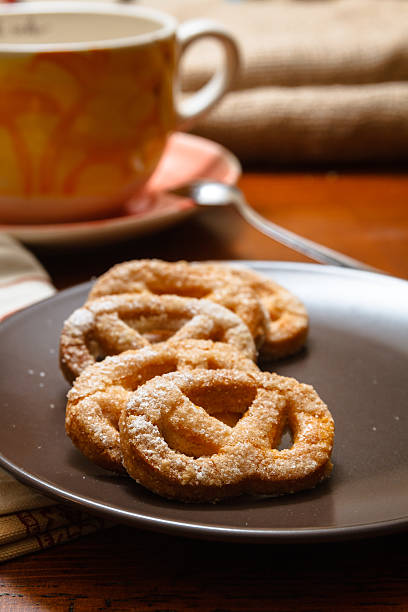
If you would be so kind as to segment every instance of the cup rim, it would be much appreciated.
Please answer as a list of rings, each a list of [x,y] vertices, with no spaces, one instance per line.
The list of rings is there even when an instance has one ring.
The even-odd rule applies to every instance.
[[[176,32],[178,21],[171,15],[151,7],[128,5],[117,3],[75,1],[62,1],[56,3],[36,1],[0,4],[0,17],[9,15],[70,14],[101,14],[115,16],[124,16],[149,18],[158,23],[162,26],[152,32],[119,38],[72,42],[42,43],[4,43],[0,42],[0,54],[5,53],[21,54],[25,53],[48,52],[81,51],[139,46],[167,38]]]

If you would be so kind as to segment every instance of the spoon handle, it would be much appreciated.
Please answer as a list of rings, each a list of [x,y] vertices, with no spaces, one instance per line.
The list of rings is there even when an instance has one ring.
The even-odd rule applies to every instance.
[[[233,202],[239,212],[247,222],[264,234],[289,247],[313,259],[322,263],[349,268],[374,272],[381,272],[376,269],[350,257],[298,235],[266,219],[251,208],[240,192]]]

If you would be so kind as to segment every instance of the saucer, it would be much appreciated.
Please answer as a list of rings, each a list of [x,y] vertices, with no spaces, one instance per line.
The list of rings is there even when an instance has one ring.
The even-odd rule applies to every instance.
[[[240,163],[234,155],[222,146],[212,141],[186,133],[177,132],[170,137],[160,163],[147,185],[143,193],[126,202],[120,215],[108,218],[65,223],[30,225],[0,225],[0,230],[27,244],[50,246],[67,246],[114,241],[160,230],[181,220],[195,212],[196,208],[191,200],[168,194],[166,191],[191,180],[208,178],[231,184],[235,183],[241,172]]]

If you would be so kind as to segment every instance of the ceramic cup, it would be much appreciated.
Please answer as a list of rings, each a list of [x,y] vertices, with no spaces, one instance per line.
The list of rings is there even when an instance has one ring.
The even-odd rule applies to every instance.
[[[168,136],[172,131],[189,126],[216,103],[229,88],[238,66],[238,50],[233,38],[222,28],[207,20],[197,20],[178,24],[173,17],[162,12],[133,5],[75,2],[24,2],[0,7],[0,223],[40,223],[92,218],[109,214],[143,186],[158,164]],[[181,55],[192,42],[209,36],[219,42],[223,50],[224,61],[206,85],[186,99],[181,100],[179,89],[179,68]]]

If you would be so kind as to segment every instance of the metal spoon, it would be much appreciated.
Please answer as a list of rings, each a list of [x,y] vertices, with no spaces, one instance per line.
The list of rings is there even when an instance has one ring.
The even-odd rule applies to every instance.
[[[192,199],[197,205],[206,207],[211,206],[218,206],[233,205],[246,221],[261,232],[281,243],[321,263],[374,272],[380,272],[374,268],[343,254],[298,235],[266,219],[251,208],[245,199],[244,195],[237,187],[214,181],[204,180],[198,180],[171,190],[171,193]]]

